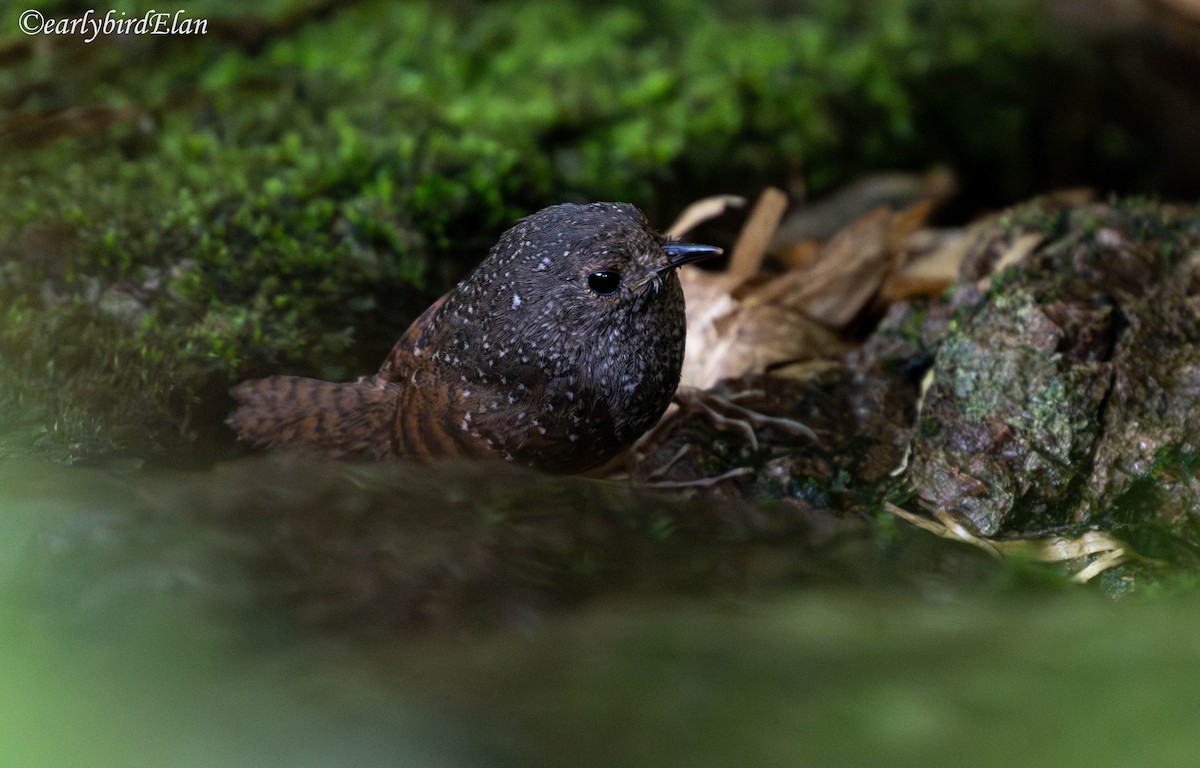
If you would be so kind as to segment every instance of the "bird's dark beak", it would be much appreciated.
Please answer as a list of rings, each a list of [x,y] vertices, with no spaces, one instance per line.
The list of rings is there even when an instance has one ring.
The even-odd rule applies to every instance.
[[[724,251],[719,247],[697,244],[673,242],[668,242],[662,246],[669,259],[668,264],[658,270],[659,273],[675,269],[685,264],[721,255]]]

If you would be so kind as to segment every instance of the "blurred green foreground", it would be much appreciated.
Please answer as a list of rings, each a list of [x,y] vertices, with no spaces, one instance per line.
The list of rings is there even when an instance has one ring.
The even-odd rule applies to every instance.
[[[641,594],[590,600],[580,608],[531,615],[516,629],[367,633],[286,631],[272,612],[236,612],[187,597],[205,586],[186,582],[190,573],[222,575],[221,566],[146,575],[135,542],[123,558],[111,558],[113,521],[136,505],[129,487],[107,474],[59,466],[10,464],[0,468],[5,535],[0,543],[3,601],[0,613],[0,764],[32,768],[169,766],[912,765],[1184,765],[1200,746],[1194,725],[1194,682],[1200,674],[1200,606],[1190,597],[1114,602],[1083,591],[980,588],[932,577],[923,590],[802,586],[740,593],[727,599]],[[89,582],[30,591],[22,573],[34,557],[64,555],[108,559],[88,570]],[[171,562],[188,564],[207,557],[176,537]],[[118,599],[131,590],[142,599]]]

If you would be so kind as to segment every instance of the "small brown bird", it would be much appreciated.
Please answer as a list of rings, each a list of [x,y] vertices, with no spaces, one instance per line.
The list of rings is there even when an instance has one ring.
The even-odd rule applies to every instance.
[[[240,406],[227,421],[241,439],[259,447],[306,445],[336,455],[497,458],[551,471],[572,472],[598,465],[624,450],[658,420],[670,402],[680,378],[685,336],[684,298],[675,269],[680,265],[722,253],[718,247],[671,242],[652,230],[640,210],[621,202],[555,205],[523,219],[502,235],[480,266],[421,315],[400,338],[376,375],[350,383],[333,383],[299,377],[277,376],[243,383],[232,391]]]

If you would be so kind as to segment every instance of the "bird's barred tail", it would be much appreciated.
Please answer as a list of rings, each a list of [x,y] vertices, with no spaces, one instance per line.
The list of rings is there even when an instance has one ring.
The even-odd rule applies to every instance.
[[[352,383],[334,383],[302,377],[273,376],[268,378],[245,382],[230,390],[239,407],[225,421],[237,434],[239,439],[261,448],[285,446],[306,446],[334,455],[369,454],[382,458],[393,454],[392,436],[399,391],[397,385],[370,379]]]

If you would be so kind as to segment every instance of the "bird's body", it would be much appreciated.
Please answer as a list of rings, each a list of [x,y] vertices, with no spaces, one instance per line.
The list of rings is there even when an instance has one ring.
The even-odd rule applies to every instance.
[[[674,267],[720,251],[714,248],[664,242],[635,207],[625,204],[555,205],[522,220],[504,234],[481,265],[407,328],[376,375],[349,384],[292,377],[275,377],[243,383],[233,390],[240,407],[228,420],[240,438],[262,448],[300,443],[338,455],[499,458],[552,471],[577,471],[599,464],[620,452],[657,421],[669,403],[680,378],[685,334],[683,295]]]

